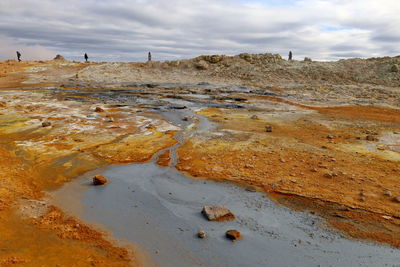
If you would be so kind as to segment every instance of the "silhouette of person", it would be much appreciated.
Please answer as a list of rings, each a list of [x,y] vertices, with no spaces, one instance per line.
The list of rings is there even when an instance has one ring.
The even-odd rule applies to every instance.
[[[84,55],[84,57],[86,62],[88,62],[88,56],[86,52]]]
[[[152,57],[151,52],[148,52],[148,61],[151,61],[152,59]]]
[[[289,51],[288,60],[291,61],[292,59],[292,55],[293,57],[292,51]]]
[[[16,51],[18,61],[20,62],[21,60],[21,53],[18,51]]]

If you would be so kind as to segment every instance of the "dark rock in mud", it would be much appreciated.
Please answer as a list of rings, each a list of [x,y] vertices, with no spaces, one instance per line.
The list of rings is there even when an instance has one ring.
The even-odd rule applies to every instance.
[[[393,201],[399,203],[400,203],[400,196],[396,196],[398,197],[394,197]]]
[[[247,186],[245,189],[246,191],[251,192],[257,192],[257,188],[253,186]]]
[[[366,138],[367,141],[378,141],[378,138],[374,137],[376,136],[368,135]]]
[[[235,219],[235,215],[227,208],[223,206],[204,206],[202,210],[202,214],[210,221],[228,221],[233,220]]]
[[[51,126],[51,122],[45,121],[47,122],[42,122],[42,127],[47,127]]]
[[[272,132],[273,131],[273,127],[271,126],[265,126],[265,131],[268,132]]]
[[[241,240],[242,238],[241,233],[239,231],[235,230],[228,230],[226,233],[226,237],[232,241],[234,241]]]
[[[183,105],[178,105],[174,106],[171,106],[172,109],[186,109],[187,107]]]
[[[103,111],[105,110],[100,107],[96,107],[95,110],[95,112],[100,112],[98,113],[103,112],[105,112]]]
[[[95,175],[93,178],[93,185],[99,186],[97,185],[103,185],[107,183],[108,182],[106,178],[102,175]]]
[[[197,234],[198,238],[199,238],[203,239],[207,237],[207,235],[205,231],[203,230],[199,230]]]

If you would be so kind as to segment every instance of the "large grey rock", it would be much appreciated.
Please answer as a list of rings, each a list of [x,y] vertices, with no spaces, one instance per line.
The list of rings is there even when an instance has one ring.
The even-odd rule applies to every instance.
[[[226,221],[233,220],[235,219],[235,215],[227,208],[223,206],[204,206],[202,212],[202,213],[208,220],[213,221]]]

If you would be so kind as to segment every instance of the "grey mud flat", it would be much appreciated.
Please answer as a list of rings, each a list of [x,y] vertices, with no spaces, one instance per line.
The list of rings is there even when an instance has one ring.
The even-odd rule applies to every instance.
[[[248,191],[232,184],[190,179],[172,167],[162,168],[152,162],[114,167],[103,173],[112,183],[101,187],[90,187],[88,178],[84,177],[66,185],[53,195],[62,197],[61,207],[87,221],[102,225],[113,234],[114,238],[127,240],[135,243],[152,254],[154,261],[162,266],[319,266],[399,266],[400,250],[371,243],[349,240],[336,233],[323,230],[319,227],[322,220],[305,212],[296,212],[277,205],[261,193]],[[209,222],[200,213],[203,205],[226,205],[238,216],[234,222]],[[232,242],[224,238],[225,230],[237,229],[244,235],[243,240]],[[78,212],[67,203],[74,203],[78,199],[80,199],[82,211]],[[199,240],[196,235],[199,229],[206,230],[208,238]]]
[[[154,261],[160,266],[307,266],[399,266],[400,250],[391,247],[346,239],[338,233],[322,230],[323,220],[306,212],[296,212],[276,204],[264,194],[256,192],[248,192],[243,188],[230,183],[206,181],[189,178],[174,168],[177,161],[176,149],[183,143],[186,137],[207,132],[218,127],[202,116],[196,114],[192,111],[206,104],[177,99],[163,98],[162,103],[151,101],[150,108],[157,106],[153,111],[162,115],[166,120],[182,129],[175,137],[179,144],[163,150],[153,157],[153,162],[112,167],[105,171],[97,170],[109,179],[110,185],[95,187],[90,185],[90,176],[97,171],[93,171],[66,185],[52,194],[57,205],[70,213],[111,232],[114,238],[133,242],[151,254]],[[209,222],[200,213],[203,205],[225,205],[238,217],[234,222]],[[161,167],[156,164],[157,157],[166,150],[171,150],[172,163],[170,167]],[[225,232],[231,229],[239,230],[243,236],[243,240],[232,242],[225,238]],[[197,121],[196,129],[185,133],[192,121],[183,121],[182,117],[190,117]],[[197,232],[201,229],[207,233],[207,239],[197,239]],[[187,109],[174,109],[173,105],[185,105]]]

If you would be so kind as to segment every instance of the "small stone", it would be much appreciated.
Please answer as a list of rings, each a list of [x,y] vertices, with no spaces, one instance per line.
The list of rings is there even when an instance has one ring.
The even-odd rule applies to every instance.
[[[42,127],[47,127],[51,126],[51,122],[45,121],[47,122],[42,122]]]
[[[226,237],[231,240],[234,241],[241,240],[242,238],[241,233],[239,231],[235,230],[228,230],[226,233]]]
[[[365,202],[366,200],[367,199],[363,196],[361,196],[360,199],[361,202]]]
[[[392,72],[399,72],[399,65],[395,64],[393,66],[392,64],[391,71]]]
[[[197,234],[198,238],[204,239],[204,237],[205,239],[207,235],[205,231],[203,230],[199,230]]]
[[[271,126],[265,126],[265,131],[268,132],[272,132],[273,131],[273,127]]]
[[[104,112],[104,109],[100,107],[96,107],[95,110],[95,112],[100,112],[98,113],[103,112]]]
[[[367,137],[366,135],[366,140],[369,141],[378,141],[378,138],[374,137],[376,136],[369,135]]]
[[[107,183],[108,182],[106,178],[102,175],[98,174],[99,175],[95,175],[93,178],[93,185],[103,185]]]
[[[204,206],[202,210],[202,214],[210,221],[226,221],[233,220],[235,219],[235,215],[227,208],[223,206]]]
[[[329,173],[325,173],[324,176],[326,178],[333,178],[333,174]]]
[[[246,191],[251,192],[256,192],[257,191],[256,187],[252,186],[247,186],[245,189]]]
[[[253,115],[252,114],[251,119],[256,119],[254,120],[259,119],[257,115]]]
[[[318,172],[318,170],[314,168],[309,171],[313,172]]]
[[[334,139],[336,137],[333,135],[329,135],[328,134],[327,139]]]
[[[393,199],[393,200],[398,203],[400,203],[400,196],[398,196]]]
[[[392,192],[390,190],[386,189],[387,190],[384,190],[383,194],[386,196],[391,197],[392,196]]]

